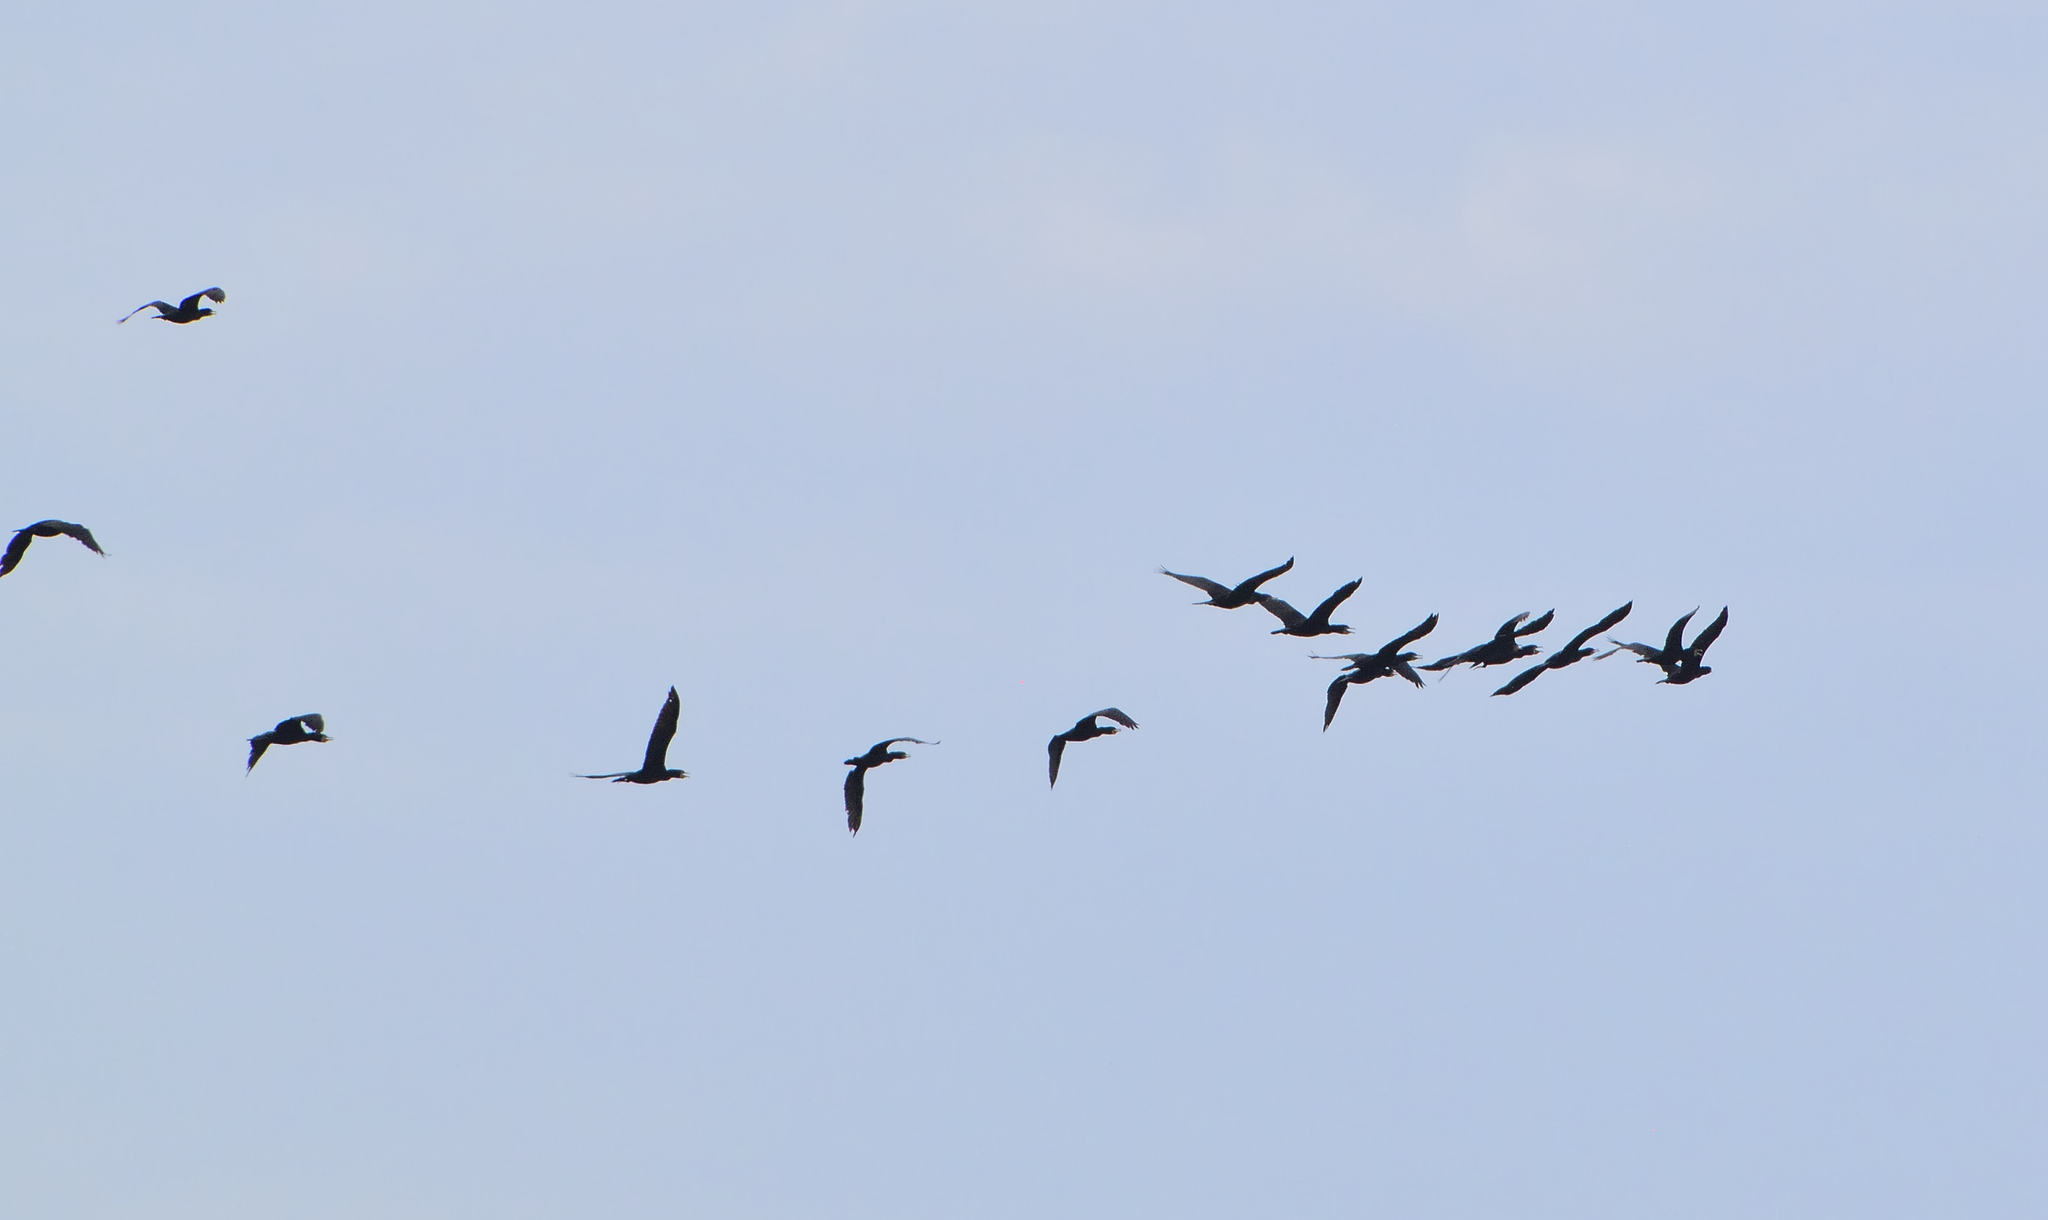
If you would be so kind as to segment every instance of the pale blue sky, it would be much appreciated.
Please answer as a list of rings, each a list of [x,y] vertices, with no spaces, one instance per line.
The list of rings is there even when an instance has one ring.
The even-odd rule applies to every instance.
[[[1198,5],[226,5],[27,8],[0,19],[0,275],[10,287],[0,525],[85,521],[110,555],[44,540],[0,590],[0,1214],[38,1220],[677,1217],[2039,1217],[2048,1206],[2041,710],[2048,215],[2048,14],[2024,5]],[[1295,554],[1273,591],[1304,607],[1363,575],[1343,616],[1367,649],[1440,611],[1430,656],[1475,644],[1513,612],[1558,609],[1552,643],[1633,597],[1625,639],[1655,639],[1685,609],[1733,607],[1708,680],[1676,690],[1615,659],[1491,700],[1489,674],[1364,687],[1318,732],[1326,667],[1255,611],[1200,610],[1156,565],[1236,579]],[[681,782],[642,790],[568,778],[633,765],[668,685],[682,692]],[[846,839],[838,760],[900,733],[945,740],[871,776],[864,832]],[[1045,738],[1112,702],[1144,729],[1074,748],[1049,795]],[[317,709],[335,742],[274,751],[245,779],[243,739],[286,715]],[[219,283],[221,316],[187,328],[115,317]]]

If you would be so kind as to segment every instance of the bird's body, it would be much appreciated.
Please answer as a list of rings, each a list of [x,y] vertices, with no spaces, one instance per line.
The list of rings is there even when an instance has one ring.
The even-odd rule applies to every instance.
[[[1704,654],[1726,626],[1729,612],[1725,606],[1718,617],[1698,634],[1690,646],[1682,644],[1684,629],[1697,610],[1680,617],[1669,630],[1665,644],[1661,649],[1641,643],[1616,643],[1618,648],[1636,653],[1639,661],[1657,665],[1665,674],[1658,684],[1687,684],[1713,671],[1702,663]]]
[[[104,556],[104,552],[86,527],[78,524],[51,519],[38,522],[16,531],[0,558],[0,576],[5,576],[18,566],[34,538],[65,536],[71,537],[94,553]]]
[[[1609,629],[1624,619],[1632,609],[1632,601],[1612,612],[1597,623],[1581,632],[1565,647],[1538,664],[1520,673],[1508,683],[1492,694],[1497,695],[1511,695],[1525,687],[1547,670],[1562,669],[1594,655],[1595,650],[1583,646],[1594,636]]]
[[[927,745],[939,744],[906,737],[898,737],[878,743],[861,756],[844,760],[844,765],[854,768],[847,776],[844,787],[845,807],[850,833],[857,834],[862,822],[864,801],[864,777],[867,770],[894,761],[909,758],[907,752],[889,750],[890,746],[900,743]]]
[[[213,287],[184,298],[178,305],[173,306],[163,301],[151,301],[133,311],[118,322],[124,323],[142,310],[154,307],[158,311],[156,319],[182,325],[191,323],[205,317],[213,316],[215,311],[198,304],[204,299],[209,299],[216,303],[225,303],[225,293],[218,287]]]
[[[1180,574],[1161,567],[1159,571],[1209,594],[1209,600],[1195,604],[1231,609],[1250,605],[1260,600],[1259,585],[1291,570],[1295,559],[1291,558],[1279,566],[1260,573],[1233,587],[1228,587],[1203,577]]]
[[[677,729],[681,703],[676,690],[672,685],[650,736],[642,767],[636,771],[595,775],[579,775],[580,778],[609,779],[616,783],[652,784],[674,779],[687,778],[687,772],[667,767],[666,754]]]
[[[1082,718],[1070,729],[1053,737],[1048,744],[1049,762],[1049,786],[1056,784],[1066,744],[1085,741],[1101,736],[1114,735],[1119,731],[1116,724],[1134,730],[1139,727],[1135,721],[1117,708],[1111,707],[1100,710]],[[1115,725],[1100,725],[1097,720],[1105,717],[1113,721]]]
[[[1407,645],[1429,634],[1437,625],[1439,616],[1432,614],[1425,621],[1374,653],[1315,656],[1315,659],[1340,659],[1349,662],[1347,669],[1328,687],[1323,728],[1327,732],[1348,685],[1362,685],[1385,676],[1398,675],[1420,688],[1424,683],[1410,664],[1420,654],[1402,651]]]
[[[1329,620],[1336,608],[1356,591],[1362,583],[1362,579],[1355,579],[1337,590],[1320,604],[1312,614],[1305,616],[1285,601],[1269,595],[1259,595],[1257,600],[1283,624],[1270,634],[1285,634],[1306,638],[1326,634],[1350,634],[1351,628],[1347,625],[1332,625]]]
[[[1541,651],[1535,644],[1521,644],[1518,637],[1540,632],[1548,626],[1554,617],[1554,610],[1524,625],[1529,616],[1527,612],[1519,614],[1502,625],[1491,640],[1453,656],[1443,658],[1419,668],[1427,672],[1447,671],[1462,663],[1479,668],[1508,663],[1526,656],[1534,655]]]
[[[245,773],[250,772],[269,747],[314,742],[324,743],[331,740],[324,732],[324,717],[319,714],[306,714],[281,721],[272,729],[248,739],[250,747]]]

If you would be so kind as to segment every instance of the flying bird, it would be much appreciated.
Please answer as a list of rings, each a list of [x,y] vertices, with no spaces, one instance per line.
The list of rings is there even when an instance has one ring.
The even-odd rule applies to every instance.
[[[1257,590],[1260,585],[1291,570],[1295,559],[1291,558],[1280,566],[1260,573],[1233,587],[1228,587],[1204,577],[1180,574],[1161,567],[1159,571],[1209,594],[1209,601],[1194,603],[1232,610],[1261,600]]]
[[[104,552],[86,527],[78,524],[51,519],[38,522],[16,531],[0,559],[0,576],[5,576],[18,566],[34,538],[43,537],[70,536],[94,553],[104,556]]]
[[[1503,664],[1542,651],[1536,644],[1520,644],[1518,637],[1538,633],[1550,625],[1555,611],[1548,612],[1523,626],[1530,614],[1524,612],[1503,623],[1491,640],[1453,656],[1443,658],[1419,668],[1428,672],[1446,671],[1460,664],[1470,664],[1477,668]]]
[[[1421,654],[1401,651],[1409,644],[1429,634],[1438,625],[1438,615],[1432,614],[1423,622],[1374,653],[1348,654],[1329,656],[1311,655],[1316,659],[1337,659],[1349,661],[1347,668],[1328,688],[1323,729],[1328,730],[1348,685],[1362,685],[1385,676],[1399,675],[1420,688],[1424,682],[1409,664]]]
[[[209,299],[218,304],[226,302],[224,291],[218,287],[213,287],[187,297],[174,307],[160,300],[149,302],[133,311],[117,323],[124,323],[142,310],[154,307],[158,310],[157,319],[182,325],[194,322],[202,318],[214,315],[215,311],[198,305],[202,299]]]
[[[1594,649],[1583,647],[1588,640],[1622,621],[1632,610],[1632,601],[1612,612],[1597,623],[1576,635],[1566,647],[1519,674],[1493,694],[1497,696],[1513,694],[1532,682],[1546,670],[1561,669],[1594,655]]]
[[[898,737],[878,743],[861,756],[844,760],[844,765],[854,768],[847,776],[844,787],[845,807],[850,833],[857,834],[862,822],[865,772],[871,768],[909,757],[906,752],[889,750],[890,746],[900,743],[921,744],[939,744],[906,737]]]
[[[1098,718],[1105,717],[1126,728],[1137,730],[1138,724],[1119,709],[1112,707],[1103,709],[1082,718],[1070,729],[1053,737],[1049,743],[1049,787],[1056,784],[1065,747],[1069,742],[1080,742],[1103,736],[1116,734],[1119,730],[1113,726],[1098,725]]]
[[[1329,620],[1335,609],[1359,588],[1363,579],[1355,579],[1338,589],[1306,617],[1285,601],[1269,595],[1259,595],[1256,600],[1284,624],[1270,634],[1286,634],[1305,638],[1326,634],[1350,634],[1351,628],[1346,625],[1332,625]]]
[[[1664,647],[1660,649],[1646,644],[1613,642],[1620,648],[1636,653],[1640,662],[1656,664],[1666,674],[1659,684],[1686,684],[1713,671],[1702,663],[1704,654],[1726,626],[1729,612],[1725,606],[1718,617],[1698,634],[1690,646],[1683,645],[1682,641],[1685,628],[1697,609],[1679,618],[1670,629]]]
[[[324,720],[321,714],[306,714],[282,720],[272,729],[248,739],[250,748],[245,774],[250,772],[269,747],[314,742],[324,743],[331,740],[324,732]]]
[[[667,768],[666,758],[669,746],[676,731],[680,712],[680,702],[676,690],[672,685],[650,736],[642,766],[638,771],[576,776],[582,778],[601,779],[638,784],[650,784],[687,777],[683,770]]]

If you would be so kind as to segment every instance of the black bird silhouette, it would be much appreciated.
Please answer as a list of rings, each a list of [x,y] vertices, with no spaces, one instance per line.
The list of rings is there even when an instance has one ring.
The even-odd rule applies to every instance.
[[[1534,621],[1523,625],[1530,615],[1524,612],[1503,623],[1491,640],[1453,656],[1443,658],[1419,668],[1426,672],[1446,671],[1460,664],[1470,664],[1477,668],[1503,664],[1542,651],[1535,644],[1519,644],[1518,637],[1539,632],[1546,628],[1554,618],[1554,611],[1548,611]]]
[[[1429,634],[1438,625],[1438,615],[1432,614],[1423,622],[1374,653],[1344,654],[1333,656],[1311,655],[1316,659],[1339,659],[1349,661],[1346,671],[1328,687],[1324,724],[1325,732],[1332,721],[1348,685],[1361,685],[1385,676],[1399,675],[1418,687],[1424,685],[1422,680],[1409,663],[1418,657],[1417,653],[1401,651],[1407,645]]]
[[[124,323],[142,310],[154,307],[158,310],[157,319],[178,324],[188,324],[215,314],[213,309],[198,306],[201,299],[209,299],[218,304],[225,301],[224,291],[218,287],[213,287],[187,297],[174,307],[160,300],[149,302],[120,319],[118,323]]]
[[[844,787],[845,803],[849,832],[857,834],[862,822],[864,794],[864,778],[866,771],[874,767],[909,757],[906,752],[889,750],[890,746],[900,743],[924,744],[939,744],[908,737],[898,737],[878,743],[861,756],[844,760],[844,764],[854,768],[847,776]]]
[[[650,736],[642,767],[636,771],[576,776],[582,778],[601,779],[638,784],[650,784],[687,777],[683,770],[667,768],[666,758],[668,749],[677,728],[681,703],[676,690],[672,685]]]
[[[1656,664],[1666,674],[1659,684],[1687,684],[1713,671],[1702,663],[1704,654],[1726,626],[1729,612],[1725,606],[1718,617],[1698,634],[1690,646],[1683,645],[1682,641],[1685,628],[1697,609],[1679,618],[1670,629],[1664,647],[1660,649],[1646,644],[1613,642],[1620,648],[1636,653],[1641,662]]]
[[[1227,609],[1233,609],[1252,604],[1260,599],[1257,589],[1261,584],[1289,571],[1294,566],[1294,557],[1279,566],[1260,573],[1233,587],[1227,587],[1204,577],[1180,574],[1161,567],[1159,571],[1209,594],[1209,601],[1194,603]]]
[[[1053,737],[1049,743],[1049,787],[1056,784],[1065,747],[1069,742],[1080,742],[1103,736],[1116,734],[1119,730],[1115,727],[1096,724],[1099,717],[1106,717],[1124,727],[1135,730],[1139,727],[1136,722],[1119,709],[1111,707],[1090,714],[1077,721],[1073,728]]]
[[[1337,590],[1316,608],[1312,615],[1305,616],[1285,601],[1269,595],[1259,595],[1256,600],[1284,624],[1270,634],[1286,634],[1305,638],[1325,634],[1350,634],[1351,628],[1346,625],[1333,625],[1328,621],[1335,609],[1359,588],[1363,579],[1355,579]]]
[[[1588,640],[1622,621],[1632,610],[1632,601],[1608,614],[1599,622],[1576,635],[1566,647],[1521,673],[1492,694],[1497,696],[1512,695],[1535,680],[1543,671],[1564,668],[1595,654],[1594,650],[1583,646]]]
[[[324,720],[321,714],[306,714],[282,720],[272,729],[249,739],[250,751],[245,772],[249,773],[269,747],[314,742],[324,743],[331,740],[324,732]]]
[[[51,519],[38,522],[15,532],[0,560],[0,576],[5,576],[18,566],[34,538],[43,537],[69,536],[96,554],[105,554],[88,529],[83,525]]]

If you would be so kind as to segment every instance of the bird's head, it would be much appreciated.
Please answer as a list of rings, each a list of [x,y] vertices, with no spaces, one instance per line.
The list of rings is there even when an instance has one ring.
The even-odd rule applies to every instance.
[[[1542,650],[1538,645],[1532,644],[1525,644],[1518,647],[1512,656],[1517,659],[1537,654]]]
[[[309,741],[323,743],[330,742],[332,739],[322,731],[311,735],[308,739]]]

